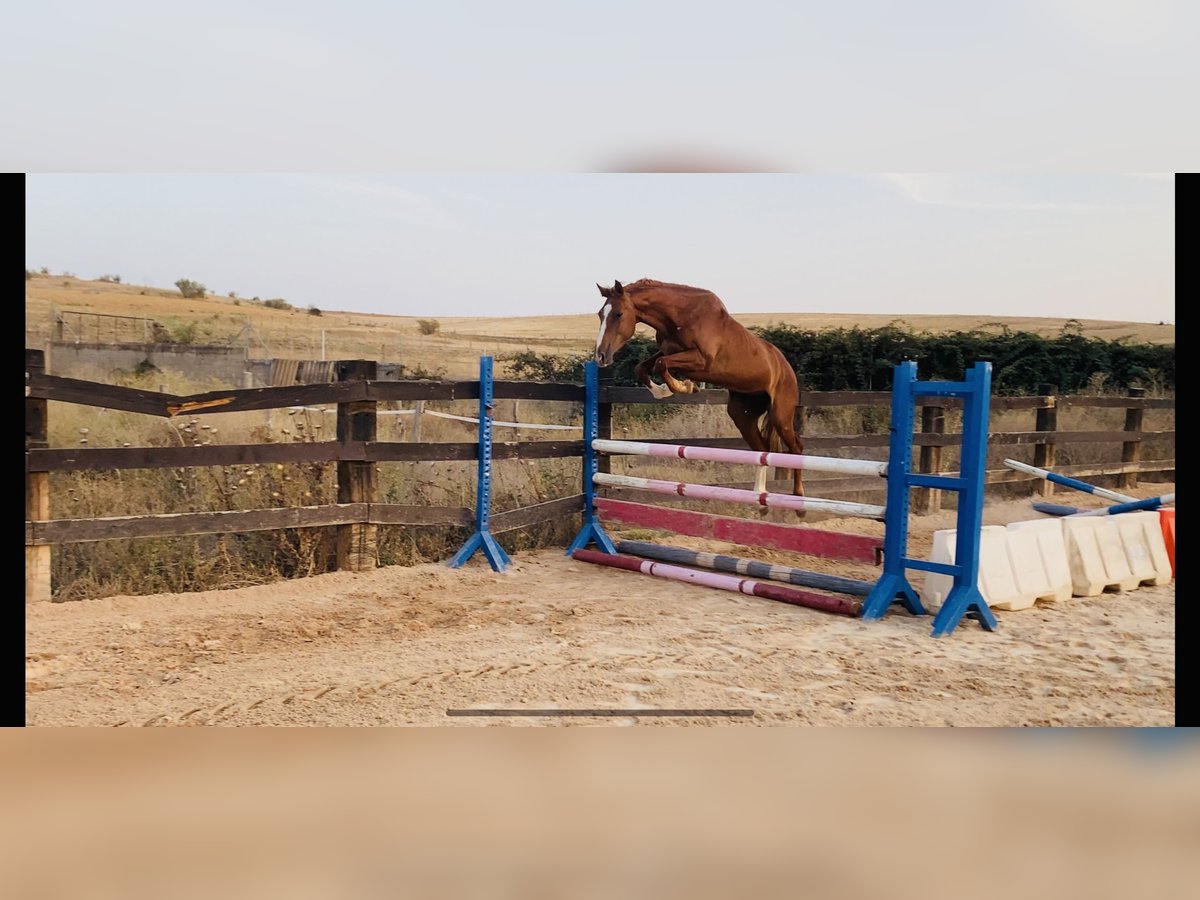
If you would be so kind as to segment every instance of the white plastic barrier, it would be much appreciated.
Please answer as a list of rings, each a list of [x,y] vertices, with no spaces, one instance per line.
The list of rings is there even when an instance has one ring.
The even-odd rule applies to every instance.
[[[1077,596],[1096,596],[1108,588],[1126,591],[1136,588],[1142,580],[1131,571],[1119,524],[1120,516],[1100,517],[1066,517],[1061,520],[1071,569],[1073,594]]]
[[[1161,585],[1169,584],[1172,579],[1170,562],[1161,528],[1158,511],[1126,513],[1113,517],[1119,528],[1132,574],[1139,578],[1140,584]]]
[[[1037,600],[1056,601],[1068,600],[1072,595],[1072,584],[1071,573],[1061,520],[1056,518],[1044,518],[1007,524],[1010,556],[1015,569],[1034,570],[1033,560],[1035,556],[1040,563],[1036,568],[1040,574],[1029,572],[1028,577],[1036,580]]]
[[[1172,579],[1171,566],[1157,511],[1126,513],[1118,516],[1041,519],[1012,523],[1007,526],[984,526],[981,531],[979,588],[990,607],[1003,610],[1017,610],[1031,607],[1038,601],[1062,601],[1074,596],[1096,596],[1109,587],[1128,592],[1143,584],[1168,584]],[[951,576],[927,572],[921,599],[930,611],[940,607],[953,584]],[[956,529],[947,529],[934,532],[930,561],[954,564]]]
[[[1025,575],[1024,584],[1020,583],[1011,561],[1008,546],[1008,531],[1004,526],[995,525],[981,527],[979,579],[979,589],[990,607],[1003,610],[1023,609],[1033,605],[1038,597],[1037,589],[1031,586],[1038,581]],[[940,608],[954,583],[951,576],[929,572],[925,578],[925,588],[921,595],[922,602],[931,610]],[[945,529],[934,532],[930,561],[953,564],[955,560],[956,529]]]

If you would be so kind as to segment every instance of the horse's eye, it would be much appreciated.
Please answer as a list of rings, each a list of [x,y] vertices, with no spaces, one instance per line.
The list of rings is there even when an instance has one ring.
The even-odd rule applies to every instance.
[[[621,312],[616,312],[612,313],[612,319],[617,319],[621,318],[622,314]]]

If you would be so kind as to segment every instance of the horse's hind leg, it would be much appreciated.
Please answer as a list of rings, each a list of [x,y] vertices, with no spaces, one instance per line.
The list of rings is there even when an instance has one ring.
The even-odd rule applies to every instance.
[[[749,394],[730,391],[727,406],[727,412],[749,447],[756,452],[769,452],[769,444],[759,428],[759,421],[767,409],[768,396],[764,394]],[[768,467],[760,466],[757,471],[754,490],[760,494],[766,492]]]

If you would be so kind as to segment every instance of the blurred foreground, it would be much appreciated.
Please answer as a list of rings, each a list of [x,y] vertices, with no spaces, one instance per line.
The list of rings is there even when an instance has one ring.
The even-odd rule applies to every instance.
[[[1200,749],[1194,730],[978,731],[827,730],[814,732],[705,730],[465,729],[404,731],[13,732],[3,744],[6,806],[1,870],[6,896],[17,898],[311,897],[542,898],[922,897],[1194,897],[1200,824]]]

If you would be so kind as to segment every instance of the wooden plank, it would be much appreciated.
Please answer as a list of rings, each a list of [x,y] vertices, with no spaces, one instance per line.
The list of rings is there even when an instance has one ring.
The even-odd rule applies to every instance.
[[[371,381],[368,387],[368,398],[378,401],[425,401],[438,400],[442,401],[479,399],[479,381],[422,381]]]
[[[377,462],[433,461],[465,461],[478,459],[478,441],[466,442],[437,442],[419,443],[374,442],[367,447],[368,458]],[[577,457],[582,456],[583,444],[582,440],[560,441],[544,441],[498,442],[493,444],[493,459],[535,459]]]
[[[584,495],[581,493],[573,496],[547,501],[531,506],[490,515],[490,530],[494,533],[500,533],[531,525],[553,520],[583,511]]]
[[[1022,444],[1033,444],[1045,442],[1062,443],[1105,443],[1112,442],[1123,443],[1132,440],[1144,440],[1158,438],[1175,440],[1175,431],[1143,432],[1135,437],[1124,431],[1081,431],[1075,432],[1054,431],[1050,432],[1025,432],[993,433],[989,435],[989,445]]]
[[[465,442],[439,442],[405,443],[377,441],[367,445],[367,457],[376,462],[449,461],[471,461],[478,459],[478,445],[477,441]]]
[[[582,457],[584,446],[582,440],[570,440],[566,441],[538,441],[493,443],[492,454],[494,460],[517,459],[536,459]]]
[[[372,524],[414,526],[445,525],[469,527],[474,523],[474,513],[471,509],[456,507],[439,507],[393,504],[370,503],[368,513],[368,521]]]
[[[1115,397],[1097,397],[1072,395],[1058,397],[1059,407],[1110,408],[1175,409],[1176,404],[1175,399]]]
[[[595,498],[595,508],[608,521],[756,547],[798,552],[817,556],[875,563],[882,552],[883,539],[845,532],[830,532],[806,526],[790,526],[741,518],[709,515],[705,513],[602,498]]]
[[[274,463],[331,462],[341,460],[383,462],[432,461],[469,461],[477,459],[478,442],[440,442],[412,443],[351,441],[342,445],[336,442],[300,442],[281,444],[218,445],[194,447],[31,449],[26,455],[27,472],[118,470],[202,466],[248,465]],[[583,441],[568,441],[531,441],[494,443],[493,459],[537,459],[581,457]],[[1131,435],[1123,431],[1105,432],[1059,432],[995,433],[988,438],[992,446],[1036,444],[1049,438],[1058,442],[1127,442]],[[806,451],[888,447],[888,435],[806,436],[804,440]],[[682,443],[703,447],[746,448],[741,438],[698,439],[694,438],[638,438],[649,443]],[[914,446],[958,447],[962,435],[914,434]],[[1142,432],[1140,439],[1175,439],[1175,432]]]
[[[641,386],[625,386],[613,385],[599,390],[599,402],[639,404],[645,403],[687,405],[726,405],[728,401],[728,392],[723,390],[704,390],[684,395],[675,395],[663,400],[655,400],[647,389]]]
[[[360,442],[345,444],[330,441],[274,444],[221,445],[182,447],[65,449],[50,449],[32,450],[28,455],[28,471],[90,471],[202,466],[248,465],[274,463],[328,462],[340,459],[367,459],[367,445]]]
[[[367,386],[365,381],[290,385],[284,386],[216,391],[177,397],[167,405],[166,414],[170,416],[233,412],[358,401],[367,400]]]
[[[232,534],[244,532],[339,525],[367,520],[368,504],[352,503],[304,507],[234,511],[220,511],[78,519],[60,519],[27,523],[27,543],[35,546],[131,538],[204,534]]]
[[[863,406],[885,406],[890,407],[892,402],[892,393],[888,391],[803,391],[799,402],[810,409],[820,407]]]
[[[168,406],[179,399],[174,395],[31,372],[27,378],[28,396],[40,399],[166,417],[168,413]]]
[[[493,381],[494,399],[531,399],[538,400],[583,402],[586,398],[583,384],[533,382],[502,380]]]

